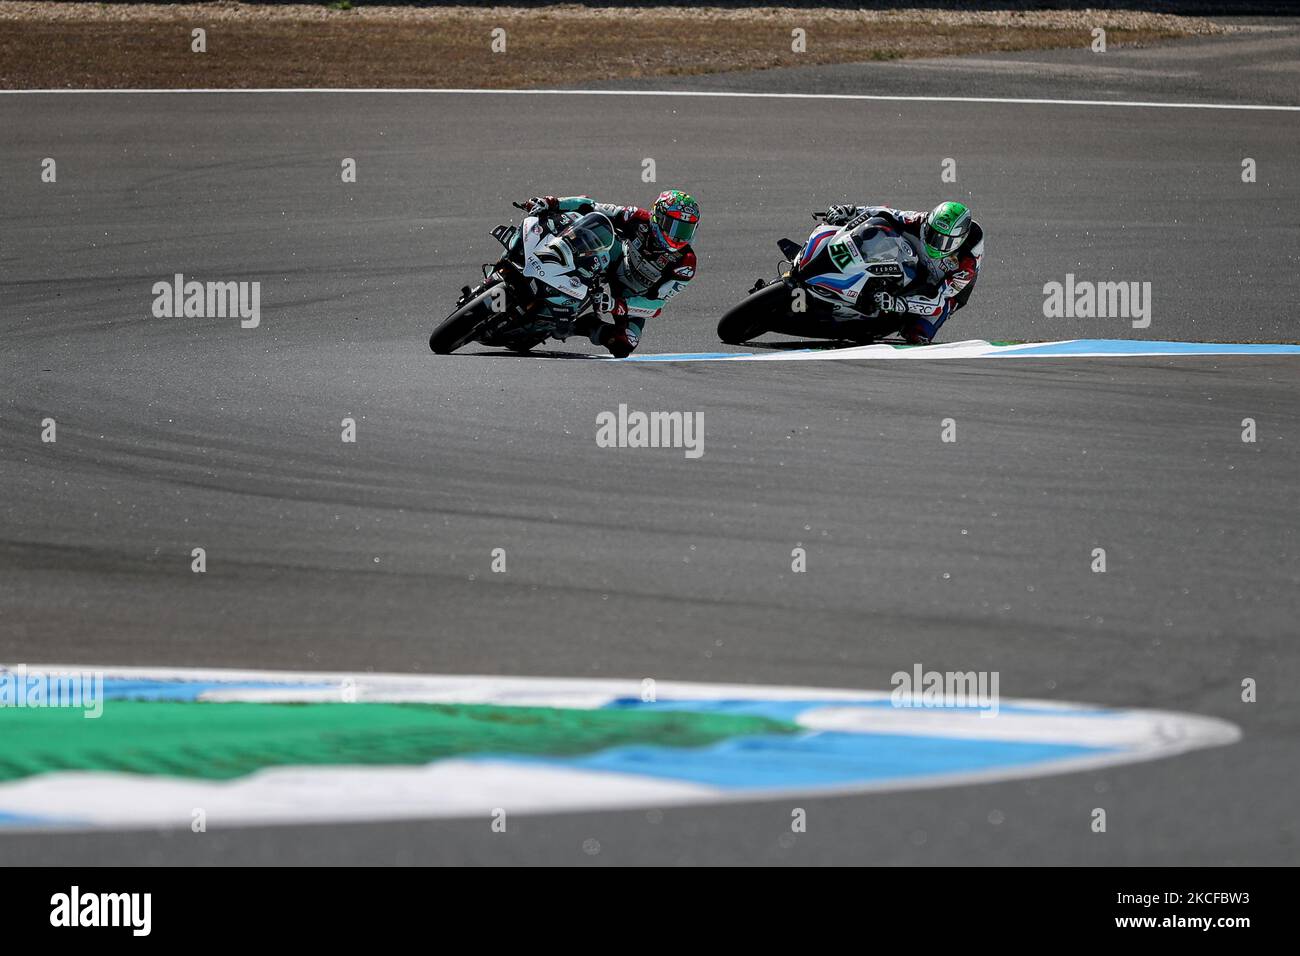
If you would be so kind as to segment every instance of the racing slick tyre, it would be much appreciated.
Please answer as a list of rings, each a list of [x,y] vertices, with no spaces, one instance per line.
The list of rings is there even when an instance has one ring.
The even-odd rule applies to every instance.
[[[438,354],[449,354],[474,340],[485,322],[499,313],[493,308],[496,290],[504,284],[497,283],[488,287],[480,294],[472,298],[442,322],[431,335],[429,343],[432,351]]]
[[[724,314],[718,324],[717,333],[722,342],[732,345],[742,344],[770,330],[770,322],[778,316],[788,313],[791,289],[782,282],[774,282],[753,293]]]

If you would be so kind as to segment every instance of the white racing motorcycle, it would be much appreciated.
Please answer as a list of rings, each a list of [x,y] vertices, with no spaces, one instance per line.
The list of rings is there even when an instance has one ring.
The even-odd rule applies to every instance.
[[[603,213],[544,212],[525,216],[521,225],[499,225],[490,233],[504,248],[500,259],[483,267],[484,281],[476,287],[463,286],[454,312],[435,329],[430,338],[430,347],[435,353],[448,354],[472,342],[524,352],[549,338],[564,339],[571,335],[580,317],[609,310],[608,292],[601,279],[610,261],[615,236],[611,221]]]
[[[740,344],[770,332],[802,337],[869,343],[900,330],[907,318],[907,313],[879,312],[875,293],[899,294],[926,275],[920,252],[912,238],[896,229],[888,219],[859,217],[840,227],[822,224],[815,228],[803,247],[785,237],[776,243],[785,257],[777,281],[758,280],[748,297],[728,311],[719,322],[717,332],[724,344]],[[823,220],[825,213],[814,213],[813,219]]]

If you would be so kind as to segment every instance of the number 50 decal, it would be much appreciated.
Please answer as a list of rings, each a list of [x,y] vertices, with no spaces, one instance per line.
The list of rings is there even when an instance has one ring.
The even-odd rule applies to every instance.
[[[828,252],[835,265],[843,272],[847,265],[853,261],[853,255],[843,241],[831,244],[828,248]]]

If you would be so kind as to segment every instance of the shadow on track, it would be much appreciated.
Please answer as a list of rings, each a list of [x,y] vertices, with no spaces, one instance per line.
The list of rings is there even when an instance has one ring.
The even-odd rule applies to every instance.
[[[795,340],[775,342],[749,342],[744,345],[749,348],[783,351],[805,350],[822,351],[830,351],[848,348],[861,347],[865,345],[907,345],[906,341],[900,338],[886,338],[867,342],[861,342],[850,340]]]
[[[454,353],[463,356],[502,358],[531,358],[581,360],[604,360],[610,357],[583,353],[533,350],[525,351],[517,351],[498,349],[491,351],[469,352],[460,352]]]

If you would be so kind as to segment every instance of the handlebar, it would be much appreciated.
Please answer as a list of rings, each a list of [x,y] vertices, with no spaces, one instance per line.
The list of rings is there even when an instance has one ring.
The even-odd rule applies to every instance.
[[[529,203],[512,202],[512,206],[524,212],[529,215],[534,215],[549,222],[553,222],[560,213],[560,210],[546,208],[530,211],[530,207]]]
[[[813,212],[812,211],[811,216],[814,220],[820,221],[824,221],[827,217],[827,213],[823,211]]]
[[[511,205],[515,208],[521,210],[527,215],[534,215],[548,224],[548,228],[553,228],[558,211],[549,209],[541,209],[534,211],[530,211],[530,204],[517,202],[512,201]]]

